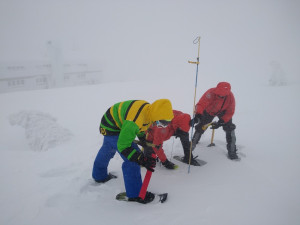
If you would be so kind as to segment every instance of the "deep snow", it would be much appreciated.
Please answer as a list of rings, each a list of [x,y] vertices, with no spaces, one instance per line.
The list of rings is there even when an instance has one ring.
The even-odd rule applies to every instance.
[[[0,0],[0,62],[48,60],[45,45],[48,41],[61,41],[65,61],[95,61],[103,70],[103,81],[115,82],[91,86],[0,94],[0,225],[93,225],[97,224],[110,225],[120,224],[129,225],[184,225],[267,225],[300,225],[300,154],[298,141],[300,120],[299,43],[299,1],[274,0],[244,1],[238,0],[216,1],[192,0],[113,1],[59,0],[44,1],[32,0],[20,1]],[[144,205],[115,201],[115,195],[124,190],[121,168],[122,159],[116,154],[108,169],[119,177],[103,185],[95,185],[91,177],[93,161],[103,141],[98,129],[102,114],[114,103],[130,99],[142,99],[151,102],[159,98],[170,98],[175,109],[191,114],[194,94],[195,65],[188,64],[187,60],[195,60],[197,47],[191,41],[201,34],[200,60],[197,99],[208,89],[216,85],[220,81],[229,81],[236,98],[236,112],[232,121],[237,125],[236,134],[241,162],[234,162],[226,159],[225,134],[220,128],[215,133],[216,148],[205,147],[210,143],[211,131],[206,132],[194,153],[207,162],[205,166],[198,168],[192,167],[188,175],[187,165],[178,163],[179,169],[172,172],[158,165],[150,183],[149,190],[155,192],[169,192],[169,198],[164,204]],[[172,138],[164,145],[168,157],[183,153],[179,140]],[[267,86],[278,83],[288,84],[285,86]]]
[[[148,189],[154,192],[169,192],[169,199],[164,203],[143,205],[136,203],[128,203],[115,200],[115,195],[124,190],[121,168],[122,159],[117,153],[109,165],[109,170],[119,177],[102,185],[96,185],[91,178],[93,161],[102,143],[103,139],[98,130],[100,120],[106,109],[116,102],[131,99],[142,99],[152,102],[159,98],[170,98],[174,108],[191,114],[194,94],[193,86],[194,78],[190,77],[178,77],[172,80],[168,79],[155,82],[148,80],[137,82],[111,83],[92,86],[1,94],[0,99],[1,110],[0,115],[0,175],[1,179],[0,194],[0,224],[10,225],[35,224],[51,225],[56,224],[88,225],[101,224],[132,224],[214,225],[218,224],[239,225],[267,224],[274,225],[288,224],[293,225],[300,224],[300,182],[299,177],[300,167],[299,163],[300,155],[297,130],[300,123],[299,114],[300,105],[299,82],[285,86],[275,87],[266,86],[267,82],[247,82],[241,79],[227,80],[232,83],[232,90],[236,97],[237,107],[233,120],[236,125],[237,144],[241,161],[237,162],[228,160],[226,156],[225,133],[220,129],[216,130],[215,137],[216,147],[205,147],[210,143],[211,131],[207,130],[193,154],[208,162],[204,167],[191,167],[191,171],[188,175],[187,165],[175,162],[179,165],[179,170],[171,171],[157,164]],[[69,130],[73,135],[70,141],[44,151],[33,151],[25,134],[25,129],[20,126],[11,126],[10,116],[23,111],[43,112],[53,117],[61,128]],[[164,144],[168,158],[178,154],[184,154],[179,140],[172,138]],[[202,77],[200,70],[200,80],[197,91],[197,101],[205,90],[217,84]],[[146,171],[142,168],[143,177]]]

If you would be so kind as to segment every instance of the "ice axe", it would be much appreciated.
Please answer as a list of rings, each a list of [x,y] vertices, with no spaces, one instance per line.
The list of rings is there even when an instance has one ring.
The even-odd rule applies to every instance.
[[[134,140],[133,142],[143,147],[147,146],[150,147],[154,147],[158,149],[162,146],[160,145],[156,145],[150,142],[143,142],[138,140]]]
[[[214,135],[215,129],[212,129],[211,143],[206,147],[210,147],[215,146],[215,143],[213,143]]]
[[[216,145],[213,143],[215,129],[212,129],[212,133],[211,142],[207,147],[211,147]],[[210,123],[209,123],[205,125],[202,126],[202,128],[204,131],[210,126],[214,123],[212,122]]]
[[[212,125],[213,122],[211,122],[202,126],[202,130],[205,131],[208,127]]]

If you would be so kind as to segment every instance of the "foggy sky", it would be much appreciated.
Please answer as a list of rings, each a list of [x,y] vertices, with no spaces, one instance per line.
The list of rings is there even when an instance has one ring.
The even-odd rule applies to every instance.
[[[270,71],[269,63],[273,60],[278,61],[291,80],[300,77],[299,71],[300,51],[299,11],[300,7],[299,1],[293,0],[235,0],[223,1],[181,0],[159,0],[149,1],[130,0],[126,1],[114,0],[0,0],[0,62],[40,60],[48,60],[46,45],[47,41],[58,41],[62,47],[64,59],[68,61],[80,61],[91,62],[99,64],[105,73],[106,77],[117,80],[136,79],[147,77],[156,80],[161,76],[186,76],[195,72],[195,67],[187,63],[188,60],[196,60],[197,54],[197,46],[192,43],[197,36],[201,36],[200,59],[201,64],[200,71],[203,76],[209,76],[213,79],[236,79],[238,73],[242,77],[267,78]]]

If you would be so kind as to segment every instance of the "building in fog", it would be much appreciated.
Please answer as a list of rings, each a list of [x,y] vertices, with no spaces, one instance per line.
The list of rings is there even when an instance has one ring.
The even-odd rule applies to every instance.
[[[46,44],[47,48],[48,60],[42,62],[38,61],[34,62],[22,62],[4,63],[0,63],[0,93],[18,91],[27,90],[44,89],[62,87],[94,84],[101,83],[102,71],[96,68],[90,68],[89,64],[76,62],[70,63],[65,63],[63,59],[60,44],[54,41],[48,41]]]
[[[46,89],[51,88],[73,86],[95,84],[100,83],[102,74],[100,70],[94,70],[89,68],[87,64],[82,63],[78,63],[62,64],[62,72],[58,75],[53,68],[53,64],[47,63],[29,62],[31,63],[20,63],[0,64],[0,93],[18,91],[25,90]]]

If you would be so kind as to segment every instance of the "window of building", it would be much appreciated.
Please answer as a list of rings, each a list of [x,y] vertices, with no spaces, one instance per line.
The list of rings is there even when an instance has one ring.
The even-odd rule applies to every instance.
[[[46,85],[47,81],[46,77],[40,77],[36,78],[36,83],[39,87],[40,86]]]
[[[9,80],[8,82],[8,86],[13,88],[14,87],[18,87],[23,86],[25,82],[24,81],[23,79],[17,79],[15,80]]]

